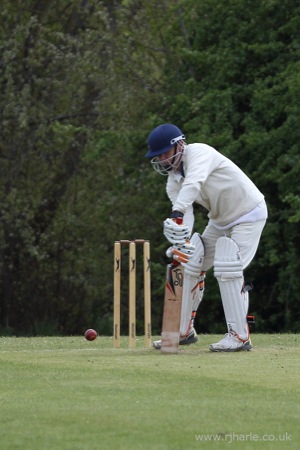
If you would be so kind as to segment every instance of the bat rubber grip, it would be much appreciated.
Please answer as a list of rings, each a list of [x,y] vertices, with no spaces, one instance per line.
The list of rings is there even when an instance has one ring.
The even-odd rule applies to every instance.
[[[183,223],[183,217],[178,217],[174,219],[173,219],[178,225],[182,225]]]

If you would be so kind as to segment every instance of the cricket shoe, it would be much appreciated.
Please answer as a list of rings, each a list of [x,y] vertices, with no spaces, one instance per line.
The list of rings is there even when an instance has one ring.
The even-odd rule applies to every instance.
[[[198,341],[198,337],[196,331],[193,329],[188,335],[188,336],[180,338],[179,341],[179,345],[189,345]],[[160,340],[156,340],[158,341],[154,341],[153,344],[152,344],[155,349],[160,350],[161,348],[162,341]]]
[[[226,333],[228,334],[225,334],[224,338],[217,343],[211,344],[210,347],[209,347],[211,351],[216,352],[229,352],[244,351],[248,351],[252,350],[251,340],[249,339],[246,341],[242,341],[230,333]]]

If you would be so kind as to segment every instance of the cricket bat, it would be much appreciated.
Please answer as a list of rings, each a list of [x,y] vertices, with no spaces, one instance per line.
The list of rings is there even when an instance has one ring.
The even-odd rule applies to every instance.
[[[176,261],[171,261],[173,262],[167,265],[167,269],[165,290],[163,316],[161,352],[164,353],[178,353],[180,331],[181,309],[182,301],[183,273],[183,267]]]
[[[161,353],[178,353],[179,340],[180,336],[180,323],[181,317],[182,295],[184,268],[176,260],[172,260],[172,262],[167,265],[166,279],[163,314]],[[182,218],[177,218],[176,221],[179,225],[183,222]]]

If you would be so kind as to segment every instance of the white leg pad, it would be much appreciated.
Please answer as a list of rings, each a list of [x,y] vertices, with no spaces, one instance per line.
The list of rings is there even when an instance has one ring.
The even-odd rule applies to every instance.
[[[201,272],[204,255],[204,246],[201,237],[198,233],[194,233],[191,239],[191,243],[193,243],[196,248],[193,256],[189,262],[185,264],[181,264],[184,266],[184,273],[182,297],[181,321],[180,326],[180,336],[183,337],[188,335],[192,328],[198,307],[203,297],[204,289],[204,282],[205,274]]]
[[[214,274],[218,281],[226,320],[229,334],[230,332],[243,341],[249,340],[249,330],[247,321],[248,303],[248,292],[244,292],[243,287],[244,280],[243,275],[243,268],[239,248],[236,242],[230,238],[224,236],[217,240],[215,251]]]

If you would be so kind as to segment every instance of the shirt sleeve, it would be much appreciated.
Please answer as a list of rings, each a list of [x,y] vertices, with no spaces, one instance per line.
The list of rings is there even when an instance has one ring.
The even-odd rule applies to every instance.
[[[167,194],[172,204],[172,210],[179,210],[174,208],[174,204],[176,203],[177,198],[180,191],[180,184],[170,177],[169,178],[167,184]],[[184,224],[187,225],[192,231],[194,224],[194,216],[193,205],[188,206],[185,211],[180,211],[184,213]]]
[[[193,230],[194,224],[194,217],[193,206],[189,206],[191,207],[188,207],[184,215],[183,223],[188,226],[191,231]]]
[[[217,152],[211,147],[205,144],[191,144],[188,148],[185,157],[185,178],[179,191],[177,194],[177,198],[173,204],[173,209],[181,211],[185,213],[188,208],[192,205],[198,196],[205,181],[217,164]]]

